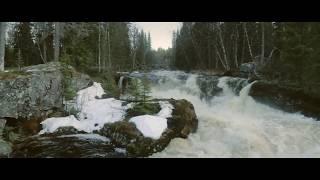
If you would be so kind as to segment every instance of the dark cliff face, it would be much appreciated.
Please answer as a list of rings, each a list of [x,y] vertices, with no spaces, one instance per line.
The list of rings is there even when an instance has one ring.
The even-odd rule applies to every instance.
[[[262,103],[267,104],[273,107],[284,110],[284,111],[293,113],[294,112],[300,112],[304,115],[310,117],[316,118],[316,119],[320,120],[320,99],[316,97],[313,97],[305,93],[301,90],[287,87],[280,86],[276,84],[264,82],[262,81],[258,81],[252,85],[249,95],[251,96],[256,100]]]

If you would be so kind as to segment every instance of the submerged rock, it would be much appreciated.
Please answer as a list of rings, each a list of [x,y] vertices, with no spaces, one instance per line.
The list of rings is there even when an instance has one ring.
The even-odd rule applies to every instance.
[[[313,97],[309,95],[304,93],[302,90],[285,87],[272,83],[262,82],[264,81],[258,81],[252,85],[249,95],[259,102],[267,104],[279,109],[292,113],[297,112],[301,112],[303,115],[316,118],[320,121],[320,99],[316,97]]]

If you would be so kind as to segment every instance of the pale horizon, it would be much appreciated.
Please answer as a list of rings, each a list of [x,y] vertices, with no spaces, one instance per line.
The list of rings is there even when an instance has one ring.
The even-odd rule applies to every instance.
[[[150,32],[151,40],[151,44],[152,48],[156,50],[156,49],[160,48],[167,49],[172,47],[172,37],[173,31],[177,30],[180,22],[135,22],[135,23],[139,29],[143,29],[146,33]]]

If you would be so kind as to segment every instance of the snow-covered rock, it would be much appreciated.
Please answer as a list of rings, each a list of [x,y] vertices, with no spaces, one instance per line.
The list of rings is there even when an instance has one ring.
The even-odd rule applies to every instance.
[[[159,139],[167,127],[167,119],[162,117],[155,116],[149,115],[144,115],[140,116],[134,117],[129,120],[129,122],[133,122],[141,133],[146,137],[149,137],[153,139]]]
[[[117,100],[113,98],[103,99],[98,99],[105,93],[100,83],[94,82],[92,86],[82,90],[77,93],[77,98],[76,106],[79,111],[78,115],[78,119],[73,116],[52,118],[47,119],[41,123],[43,127],[39,134],[52,133],[60,127],[66,127],[70,126],[75,128],[79,131],[83,131],[89,133],[93,132],[94,130],[98,130],[102,128],[105,123],[111,123],[123,120],[126,109],[131,105],[126,106],[122,106],[123,101]]]
[[[129,120],[129,122],[133,122],[139,130],[145,137],[149,137],[153,139],[159,139],[164,131],[166,130],[167,126],[167,120],[166,118],[172,117],[172,110],[175,108],[167,101],[160,101],[159,103],[161,108],[160,112],[156,115],[144,115],[133,117]]]

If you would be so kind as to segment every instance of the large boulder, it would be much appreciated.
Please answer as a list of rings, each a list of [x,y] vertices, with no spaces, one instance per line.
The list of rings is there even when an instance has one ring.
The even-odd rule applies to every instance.
[[[63,100],[65,92],[65,85],[68,84],[68,88],[73,90],[75,92],[90,85],[91,79],[86,75],[77,72],[71,67],[66,67],[56,62],[26,67],[19,71],[4,72],[0,74],[0,118],[31,119],[45,117],[54,112],[59,110],[63,110]],[[66,77],[66,73],[63,69],[70,69],[67,71],[70,78],[70,83],[65,83]]]
[[[118,147],[126,149],[128,157],[146,157],[156,152],[159,152],[166,148],[172,139],[178,137],[183,138],[187,138],[190,133],[194,133],[197,129],[198,125],[198,120],[195,113],[194,108],[192,104],[186,100],[176,100],[170,99],[169,101],[174,107],[171,118],[168,118],[167,122],[168,126],[159,139],[153,139],[148,137],[144,137],[143,135],[137,128],[133,123],[126,121],[122,121],[105,125],[98,133],[109,138],[113,144],[114,144]]]
[[[256,100],[282,110],[289,112],[300,112],[306,116],[317,118],[319,121],[320,117],[320,99],[307,94],[302,91],[304,90],[282,86],[272,83],[261,81],[257,81],[259,82],[254,83],[251,88],[249,94],[251,96]]]

